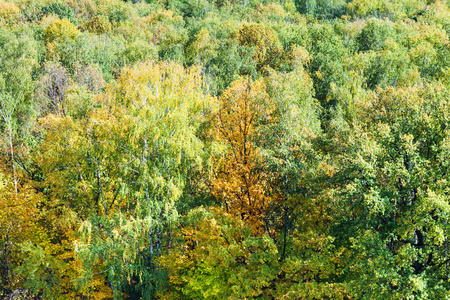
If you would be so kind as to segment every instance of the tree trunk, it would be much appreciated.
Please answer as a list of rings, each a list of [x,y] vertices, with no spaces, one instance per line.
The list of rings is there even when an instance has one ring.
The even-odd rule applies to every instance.
[[[16,172],[14,162],[14,154],[13,141],[12,132],[12,128],[10,127],[8,131],[9,131],[9,142],[11,158],[11,164],[13,176],[15,192],[15,199],[17,202],[18,198],[18,181],[16,176]]]

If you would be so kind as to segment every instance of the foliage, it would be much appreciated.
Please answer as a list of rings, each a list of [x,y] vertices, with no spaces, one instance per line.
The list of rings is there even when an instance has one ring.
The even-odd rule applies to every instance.
[[[96,268],[103,268],[116,298],[131,285],[140,294],[150,297],[161,283],[158,269],[153,261],[170,242],[171,229],[177,218],[176,206],[184,186],[186,175],[195,165],[201,166],[201,142],[196,136],[196,129],[202,121],[201,112],[207,110],[212,99],[202,94],[198,69],[183,70],[179,65],[146,63],[124,71],[115,85],[108,88],[99,108],[92,111],[86,132],[91,132],[91,138],[84,141],[84,133],[74,140],[94,145],[93,152],[89,147],[69,146],[70,151],[76,151],[85,159],[80,165],[74,161],[72,166],[57,176],[71,176],[88,202],[92,201],[97,206],[96,213],[101,215],[84,220],[81,228],[82,242],[76,248],[86,270],[81,284],[85,289],[91,285]],[[122,257],[117,260],[104,260],[108,257]],[[61,142],[52,142],[51,147],[60,146]],[[81,177],[91,181],[76,183]],[[91,198],[86,188],[90,189],[95,196]],[[87,170],[83,176],[79,175],[80,170]],[[50,169],[50,174],[55,174],[56,169]],[[120,156],[122,163],[116,163]],[[61,186],[57,189],[67,189]]]
[[[450,68],[449,1],[440,0],[195,0],[154,0],[140,1],[104,0],[0,0],[0,257],[0,298],[12,298],[22,294],[44,299],[369,299],[445,299],[450,297],[448,245],[449,226],[448,147]]]
[[[374,94],[353,104],[358,108],[357,118],[352,125],[360,140],[349,137],[347,150],[356,152],[338,155],[342,158],[338,165],[347,174],[344,186],[336,191],[342,201],[343,209],[340,221],[336,223],[338,232],[344,225],[347,229],[346,233],[338,234],[339,244],[348,247],[346,251],[359,254],[348,263],[357,269],[347,270],[353,296],[362,297],[362,286],[371,286],[366,291],[368,298],[384,294],[401,298],[414,293],[429,295],[433,298],[442,296],[441,285],[445,277],[445,230],[446,201],[442,202],[445,192],[440,185],[440,172],[445,172],[445,166],[438,162],[445,152],[446,124],[447,91],[441,86],[427,84],[422,87],[418,86],[403,88],[379,90]],[[369,266],[373,263],[378,266],[371,276],[369,270],[375,270]],[[358,278],[355,272],[365,275]]]
[[[215,175],[211,183],[213,187],[212,192],[218,199],[224,199],[227,212],[241,218],[254,226],[254,231],[261,233],[268,228],[263,224],[271,200],[267,195],[267,179],[264,173],[257,171],[257,166],[261,163],[260,156],[252,141],[258,119],[269,112],[268,98],[262,81],[252,83],[247,79],[243,78],[233,83],[220,97],[221,109],[217,115],[216,128],[218,140],[224,142],[228,149],[224,155],[217,163],[218,169],[214,171]]]
[[[109,21],[105,16],[101,15],[97,15],[92,18],[82,26],[84,28],[90,32],[97,33],[97,34],[106,33],[110,31],[112,27],[111,23]]]
[[[49,23],[44,30],[44,37],[47,43],[51,43],[55,41],[63,41],[67,39],[72,39],[76,37],[79,33],[79,32],[75,25],[71,23],[69,19],[61,19],[57,18],[52,20]]]
[[[45,236],[45,232],[35,224],[39,221],[39,215],[37,205],[41,196],[31,187],[29,182],[22,182],[15,190],[14,181],[7,167],[3,162],[0,180],[0,232],[1,252],[0,250],[1,272],[0,286],[2,290],[12,290],[19,284],[21,284],[24,278],[14,272],[14,268],[25,256],[20,250],[20,244],[24,241],[41,241]]]
[[[295,0],[295,4],[298,11],[303,14],[307,15],[311,15],[320,18],[327,18],[340,17],[345,11],[345,6],[346,2],[341,0],[323,1],[325,0]]]
[[[12,3],[2,0],[0,3],[0,25],[8,24],[12,22],[16,19],[16,17],[20,12],[20,10],[18,6],[13,3]]]
[[[426,5],[426,1],[419,0],[409,1],[394,1],[378,0],[374,1],[360,0],[353,0],[347,4],[347,8],[350,13],[354,16],[361,17],[366,16],[387,17],[394,20],[403,18],[407,17],[411,17],[424,10]]]
[[[67,19],[72,23],[76,25],[77,24],[77,20],[73,10],[65,3],[57,2],[56,2],[45,6],[41,8],[42,12],[43,15],[52,14],[57,16],[61,19]]]
[[[258,297],[267,298],[272,291],[268,289],[276,279],[279,271],[279,263],[277,259],[277,249],[268,235],[257,237],[252,236],[251,231],[241,220],[219,210],[210,211],[200,208],[190,212],[187,216],[180,237],[183,246],[160,259],[161,263],[168,269],[169,275],[170,289],[162,292],[161,299],[222,299],[226,297],[231,299],[252,298]]]
[[[255,61],[259,70],[264,66],[276,69],[278,68],[281,60],[282,49],[275,32],[262,24],[243,24],[238,33],[238,37],[240,45],[253,48],[253,53],[252,57]]]

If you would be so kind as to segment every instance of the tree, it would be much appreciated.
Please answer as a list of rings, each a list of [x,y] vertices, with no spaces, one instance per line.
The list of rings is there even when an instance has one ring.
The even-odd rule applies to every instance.
[[[238,37],[240,45],[246,47],[250,47],[253,51],[252,57],[256,64],[258,71],[264,71],[264,69],[269,67],[275,69],[279,68],[283,58],[281,54],[282,52],[282,48],[276,33],[272,28],[268,27],[261,23],[256,24],[254,23],[244,23],[239,30]]]
[[[220,209],[210,209],[198,208],[190,211],[184,219],[182,227],[175,240],[179,246],[170,253],[162,256],[159,260],[168,272],[170,285],[160,293],[161,299],[234,299],[269,298],[274,294],[273,285],[280,271],[278,259],[278,251],[272,239],[266,234],[259,236],[252,235],[252,229],[241,218],[233,216]]]
[[[197,67],[185,70],[180,65],[151,62],[124,69],[120,77],[99,100],[100,107],[91,112],[86,128],[82,129],[83,137],[88,136],[88,144],[79,160],[68,166],[74,181],[83,184],[85,178],[88,187],[93,191],[94,201],[98,209],[81,224],[82,237],[77,248],[77,255],[83,261],[84,275],[79,282],[84,289],[89,288],[92,278],[106,278],[115,298],[121,298],[122,292],[137,293],[150,299],[160,287],[163,275],[153,260],[164,250],[171,247],[171,230],[177,220],[177,205],[184,189],[185,181],[192,168],[202,166],[202,143],[197,136],[197,131],[214,100],[203,94],[201,78]],[[77,169],[86,170],[82,177]],[[61,143],[53,141],[51,145],[55,147]]]
[[[2,136],[0,147],[1,181],[1,199],[2,213],[0,217],[1,230],[0,241],[2,248],[2,285],[1,289],[13,288],[19,280],[13,269],[19,264],[19,244],[22,238],[34,238],[28,234],[32,231],[35,214],[35,206],[37,199],[31,191],[27,178],[21,171],[26,171],[29,160],[27,156],[31,139],[29,134],[34,115],[32,99],[32,91],[33,87],[32,74],[37,66],[37,44],[26,29],[18,29],[9,31],[4,28],[0,28],[0,46],[3,50],[0,54],[1,63],[0,68],[0,132]],[[28,218],[27,209],[30,214]]]
[[[447,257],[447,218],[448,210],[446,182],[447,178],[447,166],[443,159],[447,154],[448,90],[439,84],[424,84],[417,86],[380,89],[355,103],[357,111],[355,120],[340,125],[343,130],[341,145],[336,144],[337,162],[334,180],[339,183],[332,193],[337,197],[341,212],[337,216],[334,232],[336,246],[345,248],[345,281],[349,283],[351,297],[371,298],[384,296],[392,298],[419,297],[441,298],[447,295],[448,262]]]
[[[26,177],[17,172],[13,174],[8,166],[6,161],[3,158],[1,162],[0,181],[0,292],[4,295],[15,288],[22,286],[27,279],[17,270],[26,255],[20,251],[21,245],[24,241],[45,242],[47,237],[45,231],[37,224],[40,220],[37,207],[42,198],[42,194],[36,192],[31,183]]]
[[[295,0],[295,5],[298,11],[302,14],[309,15],[323,19],[323,18],[327,18],[340,17],[345,11],[345,1],[339,0],[326,1],[322,0]]]
[[[259,119],[265,114],[270,114],[268,103],[269,99],[263,81],[252,82],[248,79],[242,78],[234,83],[219,98],[221,106],[217,115],[215,124],[217,140],[223,143],[227,148],[224,154],[218,160],[212,182],[212,193],[219,199],[223,199],[227,212],[241,218],[253,226],[255,232],[262,233],[269,230],[265,223],[271,199],[268,195],[266,173],[258,171],[258,164],[261,163],[260,155],[254,144],[254,136]]]
[[[265,114],[263,120],[258,129],[256,141],[264,163],[260,164],[259,172],[267,172],[268,183],[270,187],[271,196],[276,199],[273,204],[278,212],[282,211],[281,220],[274,222],[277,229],[283,232],[282,244],[280,252],[283,260],[286,253],[287,237],[290,224],[290,209],[297,210],[295,200],[299,191],[299,181],[303,174],[311,167],[310,163],[314,154],[310,142],[320,133],[319,106],[313,96],[312,81],[301,65],[292,72],[287,74],[272,72],[266,80],[268,94],[271,100],[271,109],[270,113]]]

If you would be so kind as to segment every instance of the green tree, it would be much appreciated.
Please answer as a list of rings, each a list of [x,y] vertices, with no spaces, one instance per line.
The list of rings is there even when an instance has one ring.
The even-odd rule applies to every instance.
[[[252,235],[252,229],[241,220],[219,209],[207,210],[203,208],[191,210],[183,220],[183,227],[177,239],[180,245],[169,254],[164,255],[159,260],[168,272],[170,285],[160,293],[161,299],[233,299],[270,298],[273,293],[272,286],[279,272],[278,251],[272,240],[267,234],[256,237]]]
[[[298,11],[303,14],[312,16],[320,18],[327,18],[340,17],[345,11],[345,6],[346,2],[341,0],[323,1],[325,0],[295,0],[295,5]]]
[[[147,63],[125,69],[116,83],[110,87],[100,103],[101,107],[92,112],[87,130],[91,133],[90,146],[85,151],[83,164],[90,166],[90,173],[84,177],[91,179],[90,185],[94,188],[98,209],[93,216],[84,221],[81,228],[82,238],[77,248],[77,254],[83,262],[85,272],[80,282],[83,287],[89,287],[88,280],[93,278],[98,271],[101,277],[106,277],[115,297],[120,298],[123,292],[137,292],[143,297],[150,298],[160,288],[162,275],[153,259],[161,254],[163,250],[171,247],[171,230],[177,220],[177,206],[184,189],[185,181],[191,169],[202,166],[202,142],[197,136],[197,131],[204,119],[204,113],[213,105],[213,99],[203,94],[201,78],[197,68],[185,70],[177,64]]]
[[[447,258],[448,210],[446,182],[447,174],[446,165],[442,159],[447,155],[448,90],[439,84],[424,84],[419,86],[379,89],[354,103],[357,112],[355,118],[347,123],[332,121],[335,138],[336,168],[334,177],[338,185],[333,190],[333,194],[340,206],[333,233],[336,238],[336,246],[345,248],[345,281],[349,284],[351,297],[364,298],[389,297],[393,299],[402,299],[406,297],[441,298],[447,295],[448,262]]]
[[[283,237],[279,239],[281,258],[285,259],[289,231],[292,205],[298,192],[299,177],[311,166],[308,166],[312,149],[310,142],[320,133],[319,106],[317,102],[313,97],[312,81],[301,65],[292,72],[285,74],[273,72],[266,80],[267,84],[267,92],[274,106],[266,108],[266,113],[258,129],[256,140],[264,161],[262,166],[270,179],[271,190],[274,195],[277,210],[282,213],[280,224],[275,224]]]

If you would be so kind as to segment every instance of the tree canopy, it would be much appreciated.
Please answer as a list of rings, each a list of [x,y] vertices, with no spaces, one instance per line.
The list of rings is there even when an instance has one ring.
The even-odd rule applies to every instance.
[[[450,232],[450,162],[450,1],[446,0],[196,0],[0,0],[0,237],[0,299],[17,299],[18,295],[32,299],[442,299],[450,298],[450,263],[448,239]]]

